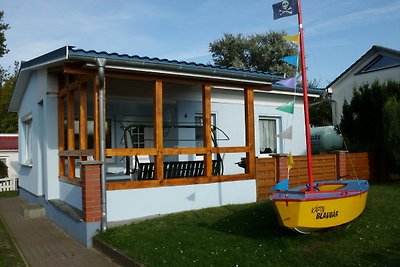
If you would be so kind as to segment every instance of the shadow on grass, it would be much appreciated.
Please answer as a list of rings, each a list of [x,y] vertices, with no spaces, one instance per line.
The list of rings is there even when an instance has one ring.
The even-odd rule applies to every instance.
[[[232,205],[233,210],[231,214],[219,220],[210,226],[211,229],[230,234],[242,236],[254,239],[270,239],[279,237],[292,236],[296,235],[295,233],[280,226],[272,205],[272,202],[268,201],[263,201],[237,209]]]
[[[399,249],[400,245],[400,241],[395,241],[397,242],[394,242],[389,246],[380,247],[379,249],[376,249],[372,252],[368,252],[363,254],[363,257],[365,261],[370,262],[374,262],[382,266],[400,266],[400,253]]]

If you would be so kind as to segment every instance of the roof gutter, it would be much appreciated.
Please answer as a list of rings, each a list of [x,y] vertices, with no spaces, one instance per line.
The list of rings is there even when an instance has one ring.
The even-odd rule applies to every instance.
[[[114,59],[106,56],[101,58],[107,59],[107,69],[123,70],[167,75],[172,75],[176,76],[209,79],[253,85],[255,84],[261,86],[267,85],[268,87],[272,83],[280,80],[279,76],[265,74],[251,73],[246,73],[239,71],[236,72],[228,69],[225,72],[224,69],[213,69],[194,66],[161,62],[152,62],[149,60],[124,60]],[[69,59],[86,62],[88,67],[97,67],[93,62],[93,56],[91,56],[80,54],[76,54],[70,51],[69,55]]]

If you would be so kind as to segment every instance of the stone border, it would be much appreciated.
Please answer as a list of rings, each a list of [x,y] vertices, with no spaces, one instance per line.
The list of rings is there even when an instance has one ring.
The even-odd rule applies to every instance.
[[[99,251],[109,257],[115,262],[123,266],[145,267],[146,266],[142,263],[126,255],[117,249],[111,246],[102,240],[95,236],[94,238],[93,236],[93,248],[97,249]]]

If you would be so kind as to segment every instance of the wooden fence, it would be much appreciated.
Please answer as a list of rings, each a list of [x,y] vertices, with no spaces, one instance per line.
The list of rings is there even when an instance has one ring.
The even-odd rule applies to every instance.
[[[9,178],[1,178],[0,181],[0,192],[7,191],[13,191],[18,190],[18,178],[16,177],[11,177]]]
[[[352,153],[340,152],[336,154],[313,155],[313,175],[315,181],[324,180],[347,179],[365,179],[369,180],[371,177],[371,157],[369,153]],[[289,172],[287,165],[287,156],[278,155],[270,158],[257,158],[256,163],[257,200],[266,199],[270,194],[271,189],[276,183],[285,178],[290,177],[289,181],[290,187],[293,187],[307,183],[308,181],[307,161],[306,156],[293,156],[294,166]]]

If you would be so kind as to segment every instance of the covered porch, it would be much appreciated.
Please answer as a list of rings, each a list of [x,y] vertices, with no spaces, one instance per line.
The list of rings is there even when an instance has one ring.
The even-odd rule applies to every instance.
[[[224,77],[214,70],[215,75],[208,74],[210,68],[204,65],[193,73],[177,70],[165,70],[156,66],[152,69],[144,69],[127,66],[115,65],[110,61],[103,65],[86,63],[75,64],[69,63],[50,71],[58,74],[58,146],[60,190],[70,197],[63,200],[85,212],[85,199],[81,188],[85,182],[81,167],[94,162],[99,162],[101,184],[95,187],[98,191],[104,190],[100,197],[105,207],[107,222],[125,220],[178,211],[226,204],[256,201],[255,170],[254,90],[271,90],[271,82],[251,80],[241,73],[240,78]],[[235,164],[245,157],[246,169]],[[204,198],[205,203],[196,203],[200,198]],[[139,209],[133,203],[143,203]],[[82,203],[79,196],[82,192]]]

